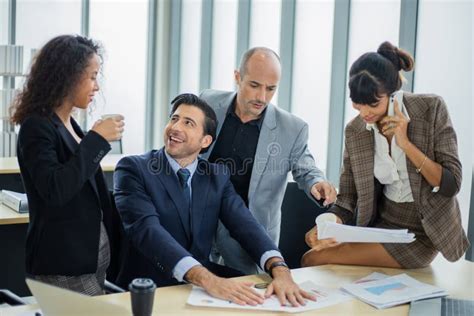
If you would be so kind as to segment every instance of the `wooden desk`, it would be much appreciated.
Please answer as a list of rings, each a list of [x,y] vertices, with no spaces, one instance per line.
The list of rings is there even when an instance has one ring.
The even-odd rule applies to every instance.
[[[451,297],[470,299],[474,299],[474,263],[463,260],[451,264],[439,255],[431,266],[425,269],[409,270],[389,269],[351,266],[328,265],[319,267],[306,268],[291,270],[296,282],[302,282],[309,279],[324,285],[338,287],[349,282],[356,280],[373,272],[381,272],[391,275],[406,273],[420,281],[436,285],[445,289],[449,292]],[[186,302],[192,285],[181,285],[172,287],[158,288],[155,295],[154,314],[159,315],[201,315],[205,316],[212,315],[283,315],[280,313],[273,313],[256,311],[217,309],[188,306]],[[387,315],[407,315],[409,308],[408,304],[387,309],[380,310],[355,299],[345,303],[321,309],[302,313],[306,315],[370,315],[374,314]],[[111,302],[129,307],[130,303],[129,293],[125,293],[97,297],[96,299]],[[0,310],[1,315],[10,316],[15,316],[27,311],[37,309],[38,305],[30,305]],[[268,277],[264,275],[243,277],[245,279],[257,282],[267,281]]]
[[[3,158],[0,158],[0,174],[11,174],[20,173],[17,157],[7,157]],[[115,167],[118,162],[125,155],[115,154],[109,154],[104,157],[101,162],[101,166],[104,172],[114,171]]]
[[[0,203],[0,225],[15,224],[25,224],[29,222],[29,215],[30,214],[26,213],[21,214],[6,206],[4,204]]]
[[[29,222],[29,214],[20,214],[12,210],[4,205],[0,203],[0,225],[11,224],[24,224]],[[18,175],[19,177],[20,172],[16,156],[7,158],[0,158],[0,177],[6,175]],[[102,161],[101,166],[104,172],[107,175],[113,172],[117,163],[124,155],[106,155]],[[0,180],[0,190],[4,188]]]

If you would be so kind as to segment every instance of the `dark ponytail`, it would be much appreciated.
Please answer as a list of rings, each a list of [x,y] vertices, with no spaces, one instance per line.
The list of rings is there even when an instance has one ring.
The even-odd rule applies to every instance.
[[[395,46],[388,42],[383,42],[376,52],[365,53],[355,61],[351,67],[349,75],[350,75],[349,83],[350,97],[353,102],[360,104],[372,104],[377,102],[383,94],[389,95],[402,87],[402,76],[399,70],[410,71],[414,68],[414,60],[409,53]]]
[[[392,64],[396,67],[398,71],[403,70],[407,72],[412,70],[414,66],[414,60],[411,55],[407,52],[403,50],[398,48],[390,43],[386,41],[381,44],[378,49],[377,53],[383,56],[392,62]]]

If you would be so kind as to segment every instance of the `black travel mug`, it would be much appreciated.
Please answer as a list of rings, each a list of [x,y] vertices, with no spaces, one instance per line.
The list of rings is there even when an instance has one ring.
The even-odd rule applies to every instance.
[[[151,279],[145,278],[136,278],[129,284],[129,288],[131,295],[131,304],[133,316],[151,316],[153,307],[154,298],[154,294],[156,287],[155,283]]]

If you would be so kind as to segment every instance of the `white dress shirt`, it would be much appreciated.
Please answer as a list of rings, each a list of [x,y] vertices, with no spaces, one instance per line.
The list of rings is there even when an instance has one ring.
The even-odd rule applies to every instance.
[[[389,199],[397,203],[412,202],[414,201],[408,175],[407,169],[406,156],[402,149],[397,145],[395,136],[393,136],[391,143],[391,156],[388,142],[384,135],[381,134],[376,124],[367,124],[366,129],[374,131],[375,148],[374,159],[374,175],[384,187],[384,195]],[[406,110],[401,97],[397,101],[402,113],[409,119],[409,116]]]
[[[197,260],[190,256],[186,256],[179,260],[175,266],[172,271],[174,278],[180,282],[185,282],[184,277],[187,272],[192,268],[197,265],[201,265]],[[260,259],[260,267],[265,271],[265,264],[268,259],[275,257],[283,258],[280,252],[275,250],[271,250],[265,252]],[[196,170],[198,161],[196,158],[192,163],[185,167],[190,171],[190,176],[188,180],[188,185],[192,196],[192,191],[191,180]],[[164,150],[165,155],[173,171],[176,173],[182,168],[174,158],[173,158]]]

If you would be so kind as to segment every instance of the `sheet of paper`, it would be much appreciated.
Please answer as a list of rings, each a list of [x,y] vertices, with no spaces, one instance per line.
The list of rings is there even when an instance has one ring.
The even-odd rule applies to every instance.
[[[352,226],[328,222],[320,228],[318,228],[318,239],[334,238],[339,242],[369,242],[392,243],[409,243],[415,240],[413,233],[409,233],[406,229],[397,230],[365,227]]]
[[[380,280],[381,280],[391,276],[382,273],[376,272],[374,272],[369,275],[353,282],[353,284],[358,284]]]
[[[41,309],[35,309],[33,310],[21,312],[17,314],[14,315],[18,316],[34,316],[38,314],[42,315],[44,314]],[[0,313],[1,316],[3,314],[1,313]]]
[[[401,274],[394,276],[388,276],[383,279],[383,274],[376,275],[372,274],[351,284],[343,286],[343,290],[353,295],[359,299],[378,308],[384,308],[402,304],[413,301],[427,298],[438,297],[447,295],[447,292],[440,288],[424,283],[418,281],[405,274]]]
[[[263,304],[255,306],[241,306],[228,301],[223,300],[212,297],[202,288],[194,286],[187,301],[189,305],[205,307],[222,308],[229,308],[255,310],[278,311],[293,313],[307,311],[321,308],[345,302],[352,299],[352,297],[337,289],[333,289],[316,285],[311,281],[307,281],[299,284],[301,288],[317,296],[317,301],[307,300],[305,306],[298,307],[286,306],[281,306],[277,298],[273,296],[265,300]],[[264,294],[265,290],[254,289],[258,292]]]

